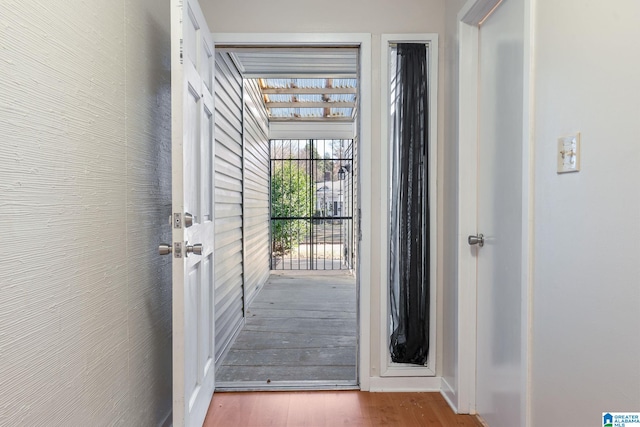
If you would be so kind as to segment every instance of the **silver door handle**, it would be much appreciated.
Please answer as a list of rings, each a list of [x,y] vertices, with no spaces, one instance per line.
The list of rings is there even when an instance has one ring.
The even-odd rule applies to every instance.
[[[197,255],[202,255],[203,247],[203,245],[201,244],[196,244],[192,245],[188,245],[186,246],[186,250],[187,254],[191,254],[190,253]]]
[[[187,213],[184,214],[184,223],[186,228],[188,228],[192,226],[194,221],[194,219],[193,215],[187,212]]]
[[[160,244],[159,247],[159,254],[162,255],[168,255],[172,253],[172,246],[168,244]]]
[[[479,247],[483,247],[484,245],[484,238],[483,234],[478,234],[477,236],[473,235],[468,236],[468,244],[471,245],[478,245]]]

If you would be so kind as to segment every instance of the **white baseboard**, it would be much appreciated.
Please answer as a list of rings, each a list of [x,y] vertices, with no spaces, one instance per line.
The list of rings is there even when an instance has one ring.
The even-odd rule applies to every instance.
[[[476,415],[478,421],[485,427],[489,427],[489,426],[483,418],[478,415]]]
[[[159,425],[159,427],[172,427],[172,410],[170,410],[163,422],[162,421]]]
[[[442,388],[442,377],[371,377],[369,381],[369,391],[374,392],[440,392]]]
[[[441,394],[445,400],[451,408],[456,414],[460,413],[457,407],[457,396],[455,392],[451,386],[446,380],[447,379],[442,378],[442,385]]]

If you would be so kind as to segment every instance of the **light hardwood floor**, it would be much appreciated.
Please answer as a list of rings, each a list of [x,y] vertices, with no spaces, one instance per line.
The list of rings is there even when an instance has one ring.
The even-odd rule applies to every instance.
[[[313,392],[271,392],[215,393],[203,427],[264,427],[269,426],[288,427],[382,426],[419,427],[439,426],[444,427],[482,427],[480,423],[475,417],[467,415],[455,415],[439,393],[372,393],[356,391],[315,391]]]

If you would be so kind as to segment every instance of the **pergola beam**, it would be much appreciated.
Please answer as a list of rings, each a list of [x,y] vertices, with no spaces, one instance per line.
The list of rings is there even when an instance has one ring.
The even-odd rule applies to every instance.
[[[271,117],[269,121],[276,122],[325,122],[329,121],[334,122],[352,122],[354,121],[353,117],[338,116],[320,117],[307,117],[303,116],[299,117],[293,116],[289,116],[285,117]]]
[[[263,94],[303,95],[310,94],[328,95],[335,94],[357,94],[357,88],[263,88],[262,90]]]
[[[266,102],[265,104],[266,108],[355,108],[357,104],[354,102]]]

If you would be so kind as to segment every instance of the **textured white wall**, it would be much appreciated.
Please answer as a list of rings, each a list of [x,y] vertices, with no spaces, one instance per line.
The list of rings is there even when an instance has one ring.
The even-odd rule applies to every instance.
[[[153,1],[120,0],[108,2],[89,0],[81,2],[7,1],[0,6],[0,118],[0,233],[4,255],[0,261],[0,425],[158,425],[171,409],[171,339],[170,262],[155,255],[159,241],[169,238],[167,222],[170,211],[170,125],[168,5],[160,7]]]
[[[386,178],[377,173],[380,169],[379,165],[387,159],[380,159],[380,110],[380,35],[384,33],[443,33],[445,0],[402,0],[396,1],[374,0],[328,0],[321,2],[302,2],[291,0],[272,0],[268,2],[257,0],[245,0],[240,8],[235,0],[202,0],[201,5],[212,32],[319,33],[372,33],[372,87],[363,89],[372,91],[372,141],[362,141],[362,149],[372,152],[373,176],[361,178],[372,182],[371,206],[363,206],[363,210],[368,210],[372,216],[372,230],[362,231],[371,234],[373,251],[371,282],[372,307],[371,332],[372,376],[378,376],[379,356],[379,341],[381,320],[379,315],[380,271],[379,251],[386,243],[386,236],[380,235],[382,216],[379,210],[381,194],[379,190],[385,185]],[[442,141],[444,91],[439,89],[439,142]],[[442,230],[442,167],[440,167],[439,190],[439,229]],[[438,295],[442,295],[442,269],[440,264],[438,282],[439,290]],[[443,55],[440,49],[440,89],[442,89]],[[440,165],[442,165],[443,152],[441,146],[438,155]],[[442,237],[439,242],[439,252],[442,253]],[[438,358],[438,366],[441,366],[441,351]],[[441,306],[441,299],[436,303]]]
[[[532,401],[533,426],[542,426],[553,420],[554,425],[600,425],[602,411],[640,411],[640,190],[640,145],[637,138],[640,133],[640,91],[638,43],[640,36],[640,3],[633,0],[609,2],[574,0],[537,0],[536,44],[535,207],[535,259],[533,308]],[[556,150],[557,138],[578,131],[582,134],[581,172],[572,174],[556,175]]]
[[[443,27],[444,0],[399,0],[391,2],[386,0],[352,0],[348,1],[328,0],[321,2],[301,2],[293,0],[271,0],[267,2],[256,0],[245,0],[240,8],[235,0],[202,0],[200,3],[212,32],[241,32],[346,33],[406,33],[432,31],[437,32]]]
[[[128,357],[128,388],[130,399],[126,404],[131,426],[158,425],[172,409],[171,280],[171,257],[159,257],[157,251],[158,243],[171,241],[171,229],[168,223],[171,212],[171,94],[169,2],[158,2],[154,0],[125,0],[125,22],[126,78],[125,89],[126,111],[127,199],[126,224],[127,257]]]

